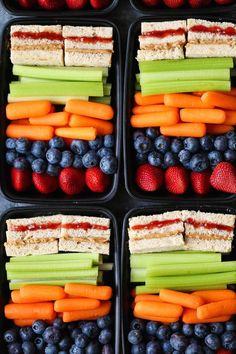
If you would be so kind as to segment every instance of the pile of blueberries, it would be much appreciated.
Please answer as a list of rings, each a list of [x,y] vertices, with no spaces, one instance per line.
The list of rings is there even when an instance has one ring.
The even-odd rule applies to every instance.
[[[234,320],[223,323],[197,324],[193,325],[179,322],[175,322],[168,325],[163,325],[154,321],[146,321],[138,319],[134,319],[131,323],[130,329],[131,329],[128,335],[128,340],[131,345],[131,354],[159,354],[163,353],[174,354],[216,354],[218,349],[223,348],[234,353],[236,352],[236,321]]]
[[[107,135],[103,137],[99,136],[94,140],[89,141],[81,140],[73,140],[68,148],[63,138],[55,137],[48,142],[42,141],[36,141],[32,142],[25,138],[13,139],[9,137],[6,141],[6,160],[7,164],[18,169],[23,170],[31,168],[33,172],[40,173],[38,174],[46,173],[52,176],[58,176],[61,169],[72,166],[76,168],[88,168],[96,166],[100,166],[100,169],[106,174],[112,175],[116,172],[117,166],[117,160],[114,154],[115,139],[113,135]]]
[[[63,322],[61,318],[54,319],[52,326],[48,326],[44,321],[40,320],[35,321],[32,325],[32,327],[24,327],[20,328],[16,327],[8,330],[4,333],[4,339],[9,354],[33,354],[37,353],[54,354],[113,354],[112,337],[112,320],[110,316],[99,317],[97,321],[87,321],[71,322],[67,324]]]
[[[236,134],[233,130],[223,135],[215,136],[211,136],[207,135],[201,138],[183,137],[170,138],[159,134],[159,130],[155,128],[148,128],[145,130],[136,130],[133,134],[133,144],[136,154],[136,160],[137,164],[149,163],[149,164],[163,169],[180,164],[187,169],[196,172],[201,172],[210,168],[214,169],[220,162],[225,161],[232,163],[236,163]]]

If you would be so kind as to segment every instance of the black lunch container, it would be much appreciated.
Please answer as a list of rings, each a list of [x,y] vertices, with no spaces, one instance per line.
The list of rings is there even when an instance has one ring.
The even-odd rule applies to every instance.
[[[2,39],[1,58],[2,56],[0,93],[1,96],[0,101],[1,106],[0,110],[1,116],[1,137],[0,150],[1,154],[0,169],[1,186],[3,194],[7,199],[15,202],[34,203],[55,203],[59,201],[66,204],[71,202],[86,203],[104,203],[108,201],[115,195],[118,186],[120,163],[121,130],[122,108],[122,74],[121,51],[120,36],[119,31],[115,24],[107,20],[89,19],[78,20],[74,19],[66,20],[62,18],[58,18],[38,19],[11,20],[5,27]],[[114,134],[116,139],[115,154],[118,160],[118,165],[117,172],[111,177],[112,181],[111,185],[107,192],[98,194],[90,192],[87,190],[76,196],[69,197],[59,191],[47,196],[39,194],[37,191],[33,190],[30,192],[18,193],[12,188],[10,180],[10,170],[5,160],[5,131],[8,123],[6,118],[5,109],[7,102],[7,95],[9,91],[9,83],[13,78],[12,71],[12,65],[10,61],[10,26],[18,24],[39,24],[43,25],[50,24],[56,24],[82,26],[90,25],[95,26],[113,26],[114,50],[112,61],[112,65],[109,76],[109,80],[112,84],[112,93],[111,91],[112,100],[111,104],[115,112],[114,124],[115,128]]]
[[[111,313],[113,317],[113,342],[114,354],[120,354],[120,345],[121,341],[120,334],[120,300],[121,296],[120,291],[120,261],[119,254],[120,254],[118,238],[118,228],[116,219],[112,213],[106,209],[99,207],[50,207],[32,207],[30,208],[14,208],[7,210],[5,214],[2,217],[0,223],[0,236],[1,240],[0,247],[0,282],[1,286],[0,295],[0,350],[1,354],[6,354],[6,349],[4,345],[3,336],[4,331],[11,327],[10,321],[4,319],[4,305],[8,302],[10,293],[6,277],[5,264],[8,259],[5,252],[4,245],[6,238],[6,220],[12,218],[22,218],[50,215],[61,213],[63,214],[92,216],[109,218],[111,227],[110,252],[110,256],[108,256],[108,261],[114,263],[114,269],[106,274],[104,273],[105,284],[112,286],[113,290],[112,309]]]
[[[214,189],[210,193],[205,196],[199,196],[190,189],[186,194],[180,195],[169,194],[163,187],[162,190],[155,192],[147,192],[143,191],[136,185],[135,180],[136,165],[135,162],[135,154],[133,146],[133,139],[132,134],[134,130],[130,124],[130,119],[134,102],[133,98],[135,91],[135,74],[138,73],[138,63],[136,59],[137,51],[139,46],[138,37],[141,32],[141,22],[156,22],[186,19],[190,17],[187,15],[180,15],[182,16],[162,17],[143,17],[129,27],[128,42],[127,46],[125,70],[123,109],[123,135],[124,163],[125,184],[127,192],[134,198],[141,200],[146,200],[158,203],[186,203],[194,201],[196,203],[228,203],[236,200],[236,195],[220,192]],[[235,23],[236,21],[228,18],[219,18],[196,15],[193,17],[215,21],[230,21]]]
[[[189,203],[183,207],[162,207],[158,205],[157,206],[147,207],[135,208],[129,211],[124,218],[122,235],[121,258],[121,286],[122,300],[121,306],[123,310],[123,316],[121,320],[122,349],[122,354],[130,354],[130,345],[127,339],[130,328],[130,325],[132,317],[132,311],[130,307],[132,300],[130,293],[131,289],[132,289],[130,281],[130,264],[129,259],[130,255],[128,243],[128,234],[129,218],[144,215],[149,215],[163,213],[168,211],[181,210],[199,210],[204,212],[208,212],[230,214],[236,214],[236,209],[232,207],[227,207],[225,206],[219,207],[212,205],[207,204],[203,206],[198,207],[192,203]],[[223,255],[223,260],[228,261],[232,260],[236,260],[236,231],[234,230],[235,233],[232,248],[232,252],[227,255]],[[235,290],[235,286],[231,287]]]

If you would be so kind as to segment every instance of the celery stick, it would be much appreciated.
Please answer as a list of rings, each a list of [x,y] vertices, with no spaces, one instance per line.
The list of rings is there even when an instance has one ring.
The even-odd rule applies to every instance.
[[[145,286],[146,285],[150,287],[165,288],[176,288],[186,286],[195,286],[223,284],[223,283],[232,284],[236,283],[236,271],[233,272],[226,272],[211,274],[190,275],[182,276],[155,277],[150,277],[146,278]]]
[[[83,100],[88,101],[89,97],[87,96],[39,96],[21,97],[12,97],[12,95],[10,94],[8,94],[8,103],[21,102],[29,101],[42,100],[47,100],[54,104],[65,105],[68,100],[73,99]]]
[[[36,78],[24,77],[19,77],[19,81],[17,82],[24,83],[32,83],[43,82],[47,82],[51,83],[56,81],[55,80],[45,79]]]
[[[31,262],[30,265],[30,271],[40,271],[45,272],[57,270],[65,271],[65,272],[69,270],[80,270],[91,269],[93,265],[93,263],[92,259],[87,259],[89,260],[84,260],[76,262],[74,260],[70,261],[67,260],[58,262],[50,262],[42,261],[37,263]],[[9,262],[11,263],[6,263],[6,271],[8,272],[12,271],[12,272],[16,271],[17,272],[26,272],[26,274],[29,269],[29,263],[27,262]]]
[[[103,96],[103,86],[102,82],[76,82],[58,81],[54,81],[51,83],[47,82],[31,83],[10,83],[10,93],[12,97],[18,97],[41,96],[39,95],[46,96]]]
[[[11,281],[9,284],[10,291],[11,290],[16,290],[21,288],[22,286],[27,285],[31,285],[35,284],[42,285],[54,285],[63,286],[67,283],[77,283],[82,284],[97,285],[97,279],[83,279],[75,278],[65,279],[61,278],[57,280],[51,279],[53,280],[46,280],[34,281],[36,280],[28,281],[29,280],[25,281],[26,280],[20,281]]]
[[[110,96],[111,94],[112,85],[109,83],[108,84],[104,84],[103,87],[103,92],[104,96]]]
[[[114,264],[112,263],[105,263],[100,265],[99,266],[99,271],[111,271],[113,270]]]
[[[194,59],[189,59],[167,60],[145,61],[139,62],[140,73],[141,72],[166,71],[189,70],[200,69],[198,70],[207,69],[234,68],[233,58],[196,58]]]
[[[196,286],[189,286],[174,288],[169,288],[173,290],[188,291],[206,290],[221,289],[227,289],[227,285],[225,284],[217,284],[215,285]],[[135,291],[137,295],[142,294],[156,294],[160,292],[160,289],[154,287],[150,287],[141,285],[135,287]]]
[[[53,261],[66,261],[64,260],[72,261],[72,260],[76,261],[80,261],[90,259],[92,260],[94,265],[98,265],[102,260],[102,256],[100,254],[96,253],[60,253],[56,254],[44,255],[30,256],[12,257],[10,258],[10,262],[33,262],[48,261],[46,262]]]
[[[136,268],[138,269],[132,268],[131,270],[130,277],[130,281],[133,282],[145,282],[147,276],[146,271],[146,269],[144,268]]]
[[[93,97],[89,98],[89,101],[100,103],[106,104],[109,105],[111,104],[111,96],[104,96],[102,97]]]
[[[143,95],[165,94],[170,93],[192,92],[195,91],[230,91],[231,87],[230,81],[203,80],[197,81],[168,81],[158,82],[142,85],[141,86]]]

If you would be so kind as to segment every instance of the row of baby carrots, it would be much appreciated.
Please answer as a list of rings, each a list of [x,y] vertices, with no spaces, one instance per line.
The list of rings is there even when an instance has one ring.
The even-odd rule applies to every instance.
[[[199,323],[222,322],[228,321],[232,315],[236,315],[236,292],[229,290],[220,290],[196,291],[190,294],[188,293],[180,292],[167,289],[161,289],[159,295],[139,295],[134,298],[133,311],[134,316],[138,318],[166,323],[176,322],[181,318],[184,323],[193,324]]]
[[[113,119],[114,113],[112,108],[110,105],[80,100],[68,100],[66,104],[63,112],[55,112],[54,106],[48,101],[37,101],[25,102],[9,103],[6,108],[6,116],[11,122],[8,126],[6,132],[7,137],[12,138],[27,138],[31,140],[49,140],[55,136],[59,136],[65,138],[75,139],[94,140],[97,135],[103,135],[112,134],[114,129],[113,125],[109,120]]]
[[[69,283],[64,286],[66,287],[39,285],[26,285],[17,290],[11,292],[11,303],[7,304],[4,310],[6,319],[12,319],[17,326],[29,326],[36,320],[43,320],[52,321],[58,316],[62,317],[64,322],[70,322],[80,320],[94,320],[102,316],[109,314],[111,307],[112,288],[108,286],[100,286]]]

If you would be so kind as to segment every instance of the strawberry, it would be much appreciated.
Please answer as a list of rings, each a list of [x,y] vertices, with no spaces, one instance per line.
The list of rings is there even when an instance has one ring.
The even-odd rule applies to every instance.
[[[95,9],[101,9],[105,8],[109,6],[111,2],[111,0],[90,0],[90,5]]]
[[[186,0],[163,0],[164,3],[167,7],[172,8],[178,8],[183,6],[185,1]]]
[[[59,185],[61,189],[65,194],[69,195],[73,195],[81,193],[84,190],[85,186],[85,175],[84,170],[80,169],[77,169],[73,167],[67,167],[69,168],[65,168],[60,172],[59,179]]]
[[[100,168],[96,166],[96,167],[89,168],[86,170],[85,177],[85,182],[87,186],[92,192],[101,193],[105,192],[109,186],[111,181],[109,176],[103,173]]]
[[[231,164],[232,163],[226,162],[222,162],[217,165],[212,173],[210,180],[211,185],[217,190],[229,193],[236,193],[236,167]]]
[[[139,187],[141,189],[145,191],[150,192],[156,191],[160,189],[163,183],[164,179],[164,175],[163,171],[159,168],[148,164],[143,164],[137,168],[136,175],[136,183]]]
[[[166,188],[170,193],[177,194],[182,194],[186,193],[187,190],[189,185],[189,176],[188,172],[184,167],[180,166],[174,166],[168,168],[165,173],[165,182]]]
[[[66,0],[66,3],[69,9],[83,9],[86,5],[88,1],[89,0]]]
[[[208,6],[211,2],[211,0],[188,0],[188,5],[189,3],[190,7],[195,8],[200,8]]]
[[[65,0],[38,0],[38,5],[42,8],[48,10],[57,10],[62,8],[65,4]]]
[[[157,6],[160,2],[160,0],[142,0],[143,5],[147,6],[148,7],[153,7]]]
[[[207,170],[208,171],[198,172],[191,172],[191,176],[190,176],[192,187],[195,193],[204,195],[205,194],[209,193],[209,192],[211,188],[210,180],[211,172]]]
[[[40,174],[33,172],[32,176],[33,178],[33,182],[36,189],[38,191],[42,194],[48,194],[52,193],[56,191],[58,187],[58,181],[57,177],[48,175],[49,174]]]
[[[217,354],[233,354],[233,351],[224,349],[225,348],[221,348],[217,350]]]
[[[234,2],[234,0],[214,0],[216,4],[217,3],[219,5],[226,5],[230,4]]]
[[[10,172],[12,185],[14,190],[18,192],[24,192],[30,190],[32,183],[32,175],[30,170],[21,170],[13,168],[12,167]]]
[[[18,4],[23,8],[25,9],[29,9],[33,8],[36,4],[36,0],[17,0]]]

